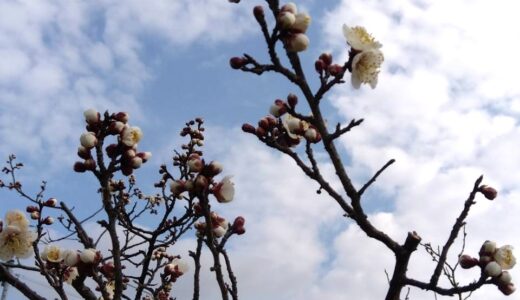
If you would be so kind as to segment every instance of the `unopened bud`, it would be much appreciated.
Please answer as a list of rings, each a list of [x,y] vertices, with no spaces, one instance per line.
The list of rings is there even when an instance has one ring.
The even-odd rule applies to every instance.
[[[491,277],[495,277],[499,276],[502,272],[502,268],[501,267],[497,262],[493,261],[491,261],[485,266],[484,270],[485,274]]]
[[[152,153],[150,152],[140,152],[135,155],[141,158],[143,163],[145,163],[152,157]]]
[[[129,118],[129,114],[125,112],[118,112],[114,117],[114,119],[121,122],[125,124],[128,122]]]
[[[232,57],[229,62],[231,68],[235,69],[239,69],[243,67],[247,62],[247,61],[245,58],[241,57]]]
[[[315,64],[315,68],[316,72],[320,74],[324,71],[327,66],[326,65],[323,61],[324,60],[319,59],[317,60],[316,60]]]
[[[87,147],[79,146],[78,149],[77,153],[79,157],[83,159],[87,159],[92,157],[90,151],[90,149],[85,148]]]
[[[58,201],[57,200],[56,198],[50,198],[46,201],[45,201],[44,205],[50,207],[54,207],[56,206]]]
[[[298,101],[298,99],[296,95],[291,93],[287,96],[287,101],[292,108],[293,108],[297,105]]]
[[[343,70],[342,66],[341,66],[337,64],[333,64],[328,67],[328,72],[333,76],[338,76],[342,74],[343,74]]]
[[[76,162],[73,167],[74,171],[80,173],[82,173],[86,171],[85,164],[82,162]]]
[[[497,195],[497,190],[492,187],[485,185],[481,185],[479,188],[479,192],[480,192],[489,200],[493,200],[495,199]]]
[[[84,132],[80,137],[80,142],[82,146],[88,149],[92,148],[96,146],[98,142],[96,135],[92,132]]]
[[[320,140],[321,142],[321,136],[319,132],[318,132],[316,128],[310,127],[309,129],[305,131],[304,136],[306,140],[312,143],[318,143]]]
[[[88,124],[94,124],[100,121],[100,114],[94,109],[89,109],[84,112],[85,119]]]
[[[195,181],[195,187],[198,189],[203,190],[207,188],[209,183],[208,179],[204,176],[199,174],[196,178]]]
[[[109,157],[113,159],[117,157],[120,153],[119,148],[117,144],[109,144],[105,149],[106,152],[108,156]]]
[[[258,127],[257,129],[256,127],[256,132],[255,132],[257,136],[257,137],[261,138],[265,136],[266,134],[266,130],[264,128],[260,127]]]
[[[26,209],[27,212],[30,213],[39,211],[39,208],[35,206],[27,206]]]
[[[306,13],[299,13],[295,15],[295,21],[292,26],[291,30],[301,33],[305,33],[306,32],[311,21],[311,17]]]
[[[467,269],[471,268],[479,264],[479,260],[475,258],[468,255],[461,255],[459,258],[459,263],[462,268]]]
[[[217,175],[222,172],[223,168],[222,164],[221,163],[216,161],[211,161],[207,168],[208,174],[208,175],[213,176]]]
[[[252,134],[256,133],[256,128],[250,124],[246,123],[242,125],[242,130],[247,133],[254,133]]]
[[[96,169],[96,161],[94,159],[90,158],[90,159],[85,160],[84,165],[86,170],[90,170],[92,171]]]
[[[292,13],[287,11],[281,11],[277,19],[280,26],[280,27],[285,29],[290,28],[292,27],[296,20],[296,16]]]
[[[265,117],[261,119],[260,119],[258,123],[258,126],[263,129],[268,130],[269,128],[269,120]]]
[[[309,39],[305,34],[301,33],[299,33],[292,35],[287,41],[285,45],[286,45],[286,49],[291,52],[300,52],[306,50],[309,44]]]
[[[291,2],[286,4],[281,7],[280,11],[285,12],[290,12],[294,14],[298,13],[297,12],[297,7],[295,3]]]
[[[511,274],[507,271],[503,271],[499,277],[497,279],[497,283],[500,285],[506,285],[512,282],[512,278]]]
[[[496,250],[496,242],[487,240],[487,241],[484,242],[479,252],[479,255],[484,256],[493,256]]]
[[[510,283],[506,285],[498,285],[498,289],[505,295],[510,295],[515,292],[516,288],[515,288],[514,284]]]
[[[40,216],[39,212],[37,211],[33,211],[30,215],[31,219],[36,220],[38,220]]]
[[[264,10],[262,6],[259,5],[254,7],[253,12],[254,15],[257,20],[262,20],[264,17]]]
[[[43,224],[50,225],[54,223],[54,219],[52,217],[48,216],[43,220]]]
[[[271,106],[269,111],[271,115],[272,115],[275,117],[279,117],[286,113],[286,111],[287,111],[285,102],[279,99],[276,99],[273,105]]]
[[[328,66],[332,64],[333,59],[331,54],[329,53],[323,53],[319,56],[319,60],[322,60],[326,66]]]

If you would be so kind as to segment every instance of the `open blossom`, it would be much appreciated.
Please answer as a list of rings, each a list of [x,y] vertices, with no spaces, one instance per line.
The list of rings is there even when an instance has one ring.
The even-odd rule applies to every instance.
[[[511,269],[516,263],[516,259],[513,254],[513,247],[509,245],[505,245],[497,249],[494,255],[494,258],[496,262],[500,265],[502,269],[507,270]]]
[[[71,284],[76,277],[78,277],[79,273],[76,267],[69,267],[64,271],[63,278],[66,283]]]
[[[122,143],[129,147],[131,147],[137,144],[141,139],[143,135],[143,134],[140,128],[135,126],[133,127],[129,127],[125,128],[121,134],[121,139]]]
[[[7,211],[5,218],[6,225],[10,225],[17,226],[19,229],[24,230],[28,228],[29,222],[25,215],[22,211],[18,210],[13,210],[8,212]]]
[[[36,238],[36,234],[33,232],[28,230],[28,228],[22,228],[16,225],[7,225],[0,234],[0,260],[8,261],[14,257],[21,258],[26,258],[30,256],[33,252],[32,243]]]
[[[360,26],[350,27],[346,25],[343,25],[343,32],[348,44],[355,50],[360,51],[364,51],[374,49],[378,49],[382,47],[381,43],[375,40],[373,36],[368,33],[365,28]]]
[[[57,263],[61,261],[63,257],[62,254],[63,254],[59,246],[53,245],[47,245],[41,254],[41,258],[49,262]]]
[[[377,49],[370,49],[357,54],[355,56],[352,63],[352,72],[351,81],[354,88],[358,89],[362,83],[368,83],[372,88],[376,87],[378,80],[378,76],[380,69],[380,67],[384,59],[383,55],[381,51]]]
[[[225,203],[232,201],[234,196],[235,191],[234,188],[234,183],[230,181],[231,176],[225,176],[222,181],[217,184],[213,189],[213,192],[218,202]]]

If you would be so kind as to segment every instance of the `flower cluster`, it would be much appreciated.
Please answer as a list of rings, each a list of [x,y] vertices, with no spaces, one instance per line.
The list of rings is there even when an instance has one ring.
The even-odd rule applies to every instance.
[[[107,112],[103,121],[100,115],[95,109],[90,109],[84,112],[85,120],[87,124],[86,128],[87,132],[83,133],[80,137],[80,144],[77,155],[84,160],[74,163],[74,171],[79,172],[92,171],[96,170],[97,165],[96,161],[92,155],[91,150],[97,146],[102,145],[105,137],[112,135],[117,136],[117,143],[108,145],[105,149],[107,156],[111,159],[113,163],[119,162],[119,168],[125,176],[132,175],[134,169],[138,168],[144,163],[151,158],[151,152],[137,152],[137,145],[143,135],[141,128],[128,125],[129,115],[125,112],[109,115]]]
[[[220,216],[216,213],[212,211],[210,215],[211,219],[212,229],[213,235],[217,238],[224,236],[227,232],[229,228],[229,222],[224,218]],[[199,235],[203,235],[205,234],[206,226],[207,226],[205,222],[198,222],[194,225]]]
[[[281,145],[292,147],[298,145],[301,139],[304,138],[311,143],[317,143],[321,140],[321,136],[317,128],[307,121],[296,117],[292,114],[286,113],[290,111],[293,112],[298,100],[296,95],[292,94],[289,94],[286,101],[279,99],[275,100],[269,111],[271,115],[269,115],[259,120],[258,127],[246,123],[242,126],[242,130],[248,133],[255,134],[259,139],[268,141],[271,140],[276,142]]]
[[[32,243],[36,238],[36,234],[32,231],[29,230],[29,222],[24,213],[18,210],[14,210],[6,213],[5,218],[5,224],[0,220],[0,259],[6,261],[7,261],[15,257],[18,258],[28,258],[33,252]]]
[[[85,249],[79,252],[71,249],[63,249],[56,245],[47,245],[40,254],[41,259],[46,262],[45,268],[50,272],[62,273],[64,282],[71,284],[74,279],[79,275],[79,270],[85,272],[92,269],[92,266],[96,266],[101,261],[102,257],[100,251],[91,248]]]
[[[460,255],[459,262],[462,268],[468,269],[476,266],[480,266],[484,274],[493,278],[493,282],[498,288],[502,292],[506,295],[510,295],[515,291],[515,287],[513,283],[511,274],[507,271],[513,268],[516,263],[516,259],[513,253],[513,246],[507,245],[501,247],[497,247],[496,243],[492,241],[485,241],[479,252],[479,259],[466,255]]]
[[[297,6],[293,3],[289,3],[282,6],[277,18],[277,25],[282,31],[282,40],[284,41],[286,49],[291,52],[300,52],[306,50],[309,43],[309,39],[305,33],[311,21],[311,17],[307,13],[303,12],[298,13]]]
[[[315,68],[316,72],[320,75],[320,78],[328,78],[328,76],[339,77],[343,75],[344,71],[345,71],[341,65],[337,64],[333,64],[333,58],[331,54],[329,53],[322,53],[316,61],[315,64]]]
[[[384,60],[384,56],[380,49],[383,46],[378,42],[368,33],[364,27],[357,26],[355,27],[350,27],[344,24],[343,28],[343,32],[346,39],[351,48],[350,55],[352,76],[351,77],[351,81],[354,88],[358,89],[362,83],[368,83],[372,88],[376,87],[381,64]]]

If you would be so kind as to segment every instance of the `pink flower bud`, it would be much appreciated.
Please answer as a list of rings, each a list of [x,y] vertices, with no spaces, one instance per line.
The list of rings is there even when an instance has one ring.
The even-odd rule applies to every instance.
[[[80,142],[82,146],[88,149],[92,148],[96,146],[98,141],[97,140],[96,135],[92,132],[85,132],[87,133],[83,133],[80,137]]]
[[[86,171],[85,164],[82,162],[75,162],[74,166],[73,167],[74,171],[80,173],[82,173]]]
[[[122,132],[126,125],[123,122],[119,121],[112,121],[109,125],[108,129],[108,133],[114,135],[119,134]]]
[[[510,283],[506,285],[498,285],[498,289],[505,295],[510,295],[515,292],[516,288],[515,287],[512,283]]]
[[[213,176],[217,175],[222,172],[223,168],[222,164],[221,163],[216,161],[212,161],[207,167],[208,174],[209,176]]]
[[[322,53],[319,57],[319,59],[323,61],[326,66],[328,66],[332,64],[333,59],[331,54],[329,53]]]
[[[260,127],[258,127],[257,129],[256,127],[256,132],[255,132],[257,136],[257,137],[261,138],[265,136],[266,134],[266,130],[264,128]]]
[[[38,212],[39,210],[39,208],[35,206],[27,206],[26,211],[29,213],[36,212],[34,211]]]
[[[241,57],[232,57],[229,62],[231,68],[235,69],[239,69],[243,67],[247,62],[247,60],[245,58]]]
[[[150,152],[140,152],[135,155],[141,158],[143,163],[145,163],[152,157],[152,153]]]
[[[270,108],[269,112],[275,117],[279,117],[286,113],[286,106],[285,102],[279,99],[278,98]]]
[[[257,20],[260,20],[264,18],[264,10],[262,6],[259,5],[254,7],[253,12],[254,15]]]
[[[333,64],[328,67],[328,72],[329,70],[330,75],[334,76],[338,76],[342,74],[343,74],[343,70],[342,66],[341,66],[337,64]]]
[[[294,94],[290,93],[287,97],[287,100],[291,108],[292,106],[292,108],[296,107],[296,106],[298,102],[298,97]]]
[[[468,255],[461,255],[459,258],[459,263],[462,268],[467,269],[471,268],[479,264],[479,260],[475,258]]]
[[[114,117],[114,119],[121,122],[125,124],[128,122],[129,118],[129,114],[125,112],[118,112]]]
[[[242,125],[242,131],[247,132],[245,133],[250,133],[255,134],[256,132],[256,128],[250,124],[246,123]]]
[[[88,170],[92,171],[96,169],[96,165],[97,165],[95,160],[91,158],[86,160],[85,159],[84,165],[86,170]]]
[[[315,65],[315,69],[318,74],[320,74],[325,70],[326,66],[326,64],[322,61],[324,60],[319,59],[317,61],[316,59]]]
[[[269,120],[265,117],[261,119],[260,119],[258,123],[258,126],[263,129],[268,130],[269,128]]]
[[[133,171],[133,169],[131,165],[126,164],[122,164],[121,167],[121,171],[123,175],[128,176],[132,175]]]
[[[185,182],[181,180],[175,180],[170,183],[170,190],[172,193],[173,194],[177,196],[178,195],[185,191]]]
[[[120,155],[120,150],[117,144],[109,144],[105,149],[106,152],[108,156],[109,157],[113,159]]]
[[[58,200],[55,198],[49,198],[48,200],[47,198],[47,202],[46,200],[44,204],[43,202],[43,205],[51,207],[56,207],[56,204],[58,204]]]
[[[234,220],[232,227],[233,231],[234,232],[239,235],[244,234],[245,232],[244,223],[245,225],[245,220],[243,217],[239,216]]]
[[[485,266],[484,271],[486,275],[491,277],[495,277],[499,276],[502,272],[502,269],[500,265],[496,262],[495,261],[491,261]]]
[[[92,157],[91,154],[90,149],[86,148],[82,146],[79,146],[78,149],[77,153],[80,158],[87,159]]]
[[[479,188],[479,192],[480,192],[489,200],[493,200],[495,199],[497,195],[497,190],[492,187],[485,185],[481,185]]]
[[[306,50],[310,41],[309,40],[309,39],[305,34],[301,33],[297,33],[288,38],[286,44],[286,49],[291,52],[300,52]]]

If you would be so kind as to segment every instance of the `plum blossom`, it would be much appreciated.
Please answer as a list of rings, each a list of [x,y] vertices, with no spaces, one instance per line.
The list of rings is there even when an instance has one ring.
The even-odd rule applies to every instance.
[[[81,146],[85,147],[86,149],[90,149],[96,146],[98,141],[97,140],[95,133],[91,132],[85,132],[80,136],[80,140]]]
[[[132,127],[128,127],[123,130],[121,134],[121,140],[123,144],[129,147],[132,147],[138,143],[141,139],[143,135],[142,130],[138,127],[134,126]]]
[[[492,261],[488,263],[484,269],[485,274],[489,276],[494,277],[498,276],[502,273],[502,269],[500,265],[496,262],[494,261]]]
[[[76,267],[69,267],[64,271],[63,278],[66,283],[71,284],[72,284],[73,280],[80,275]]]
[[[92,108],[85,111],[84,114],[85,119],[88,124],[92,124],[96,123],[100,120],[100,116],[98,112],[94,109],[93,110]]]
[[[377,49],[370,49],[357,54],[355,56],[352,63],[352,72],[351,81],[354,88],[359,89],[362,83],[368,83],[373,90],[376,86],[378,81],[378,75],[380,71],[380,67],[384,59],[383,55],[381,51]]]
[[[516,259],[512,251],[513,251],[513,247],[509,245],[505,245],[497,249],[494,255],[494,258],[496,262],[500,265],[502,269],[507,270],[511,269],[516,263]]]
[[[375,40],[373,36],[368,33],[365,28],[360,26],[350,27],[345,24],[343,26],[343,32],[348,44],[356,51],[363,51],[382,48],[382,44]]]
[[[53,245],[47,245],[44,249],[41,255],[41,258],[49,262],[58,263],[62,261],[63,257],[63,253],[60,248],[59,246]]]
[[[234,187],[234,183],[230,181],[231,177],[232,176],[225,176],[222,181],[217,184],[213,189],[213,193],[217,199],[218,202],[225,203],[232,201],[235,193]]]
[[[30,256],[33,252],[32,243],[36,238],[36,234],[30,231],[26,228],[22,228],[16,225],[7,225],[0,234],[0,259],[6,261],[12,259],[13,257],[22,258],[26,258]]]
[[[62,254],[65,265],[72,267],[76,265],[79,261],[80,260],[78,252],[74,250],[68,249],[64,251],[63,252]]]
[[[7,212],[5,217],[6,225],[8,225],[17,226],[20,230],[24,230],[28,228],[29,222],[25,215],[22,211],[18,210],[13,210],[8,212]]]

